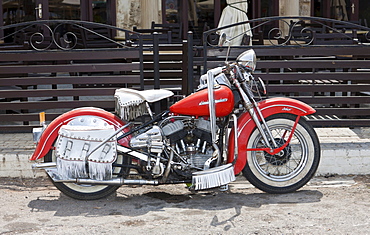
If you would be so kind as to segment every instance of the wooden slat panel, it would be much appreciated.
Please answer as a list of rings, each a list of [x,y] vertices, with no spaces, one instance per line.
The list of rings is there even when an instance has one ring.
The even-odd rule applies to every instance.
[[[159,68],[162,69],[173,69],[182,70],[182,65],[183,67],[182,63],[178,62],[174,63],[175,62],[168,62],[163,63],[159,63]],[[144,65],[144,69],[153,69],[154,67],[154,63],[145,63]]]
[[[111,49],[79,50],[75,50],[67,51],[53,51],[53,50],[38,52],[39,51],[29,50],[0,51],[0,61],[8,62],[9,61],[44,61],[67,60],[90,60],[125,59],[134,59],[139,58],[139,49]]]
[[[20,114],[1,114],[0,117],[0,122],[3,121],[9,122],[10,121],[15,121],[13,122],[22,121],[26,121],[24,120],[31,121],[39,121],[39,114],[37,113],[24,113]],[[52,120],[56,118],[58,116],[62,114],[60,113],[46,113],[46,119],[48,120]]]
[[[351,84],[353,85],[345,84],[328,84],[324,85],[310,84],[304,85],[306,84],[281,84],[277,85],[269,84],[267,87],[267,91],[270,92],[365,92],[370,91],[370,84]]]
[[[325,69],[332,68],[369,68],[369,61],[363,60],[331,60],[333,59],[327,60],[310,60],[308,57],[307,60],[272,60],[274,61],[268,60],[264,60],[258,61],[257,65],[257,69],[266,68],[327,68]]]
[[[330,46],[332,45],[320,46],[311,45],[306,47],[292,47],[288,46],[271,48],[272,47],[259,47],[257,45],[254,49],[256,52],[257,56],[303,56],[301,55],[310,56],[322,56],[345,55],[369,56],[370,48],[369,46],[353,45],[336,45]],[[235,55],[241,54],[236,50],[231,54],[237,56]],[[239,52],[244,50],[242,48]]]
[[[311,120],[310,118],[309,123],[310,123],[315,127],[369,127],[370,125],[370,123],[368,119],[349,119],[329,120],[330,119],[323,120],[325,119]]]
[[[0,67],[2,73],[8,74],[31,73],[57,73],[57,72],[61,73],[82,72],[103,72],[122,71],[139,69],[140,68],[139,64],[127,63],[98,63],[96,64],[69,64],[47,65],[30,65],[8,66]]]
[[[140,83],[140,75],[119,75],[113,76],[109,75],[107,76],[69,76],[47,77],[24,77],[0,78],[0,86],[30,85],[34,85],[36,84],[40,85],[55,84],[92,84],[111,83],[115,84],[132,83]]]
[[[159,54],[159,57],[160,61],[181,61],[182,59],[182,55],[180,54]],[[154,59],[153,55],[144,55],[144,60],[147,61],[153,61]]]
[[[349,55],[347,56],[364,56],[368,57],[370,53],[370,46],[354,45],[331,45],[319,46],[312,45],[304,47],[300,46],[283,46],[279,47],[261,46],[257,45],[253,47],[258,57],[282,57],[286,58],[295,56],[296,57],[300,57],[304,56],[309,57],[320,56],[324,57]],[[207,54],[208,58],[216,57],[220,60],[225,60],[226,52],[226,47],[224,50],[216,49],[211,49],[207,50]],[[232,48],[229,57],[229,61],[233,60],[240,54],[246,50],[246,48]]]
[[[171,85],[179,87],[182,87],[182,80],[180,79],[165,79],[167,80],[161,79],[160,84],[163,86]],[[146,85],[154,85],[154,80],[147,80],[147,79],[144,81]]]
[[[78,101],[74,101],[70,100],[72,101],[42,101],[38,102],[34,101],[24,102],[0,102],[0,109],[3,110],[27,110],[32,109],[41,110],[61,108],[74,108],[87,106],[91,106],[105,108],[114,108],[114,101],[100,100],[92,100]]]
[[[370,108],[315,108],[317,112],[316,113],[316,114],[327,115],[338,115],[356,116],[356,115],[363,116],[370,116]]]
[[[367,80],[370,81],[370,72],[335,72],[331,73],[327,72],[319,73],[291,73],[288,72],[284,73],[259,73],[253,74],[257,77],[259,76],[264,80],[276,81],[285,80],[326,80],[330,80],[330,79],[334,80],[357,81],[363,81]]]
[[[359,96],[341,97],[343,96],[337,97],[330,96],[314,97],[306,97],[302,96],[298,97],[292,97],[301,101],[310,104],[355,104],[370,103],[370,96]]]
[[[116,89],[117,88],[95,88],[93,87],[89,89],[77,89],[79,88],[71,89],[51,89],[45,90],[47,89],[27,90],[19,90],[15,92],[16,91],[10,90],[0,90],[0,98],[10,98],[33,97],[54,97],[59,96],[57,97],[64,96],[113,96]]]
[[[278,68],[301,69],[299,68],[318,69],[328,69],[333,68],[344,69],[355,68],[353,69],[362,68],[369,68],[369,61],[363,60],[273,60],[275,61],[267,60],[258,61],[256,69],[258,70],[263,69]],[[207,63],[207,67],[210,68],[216,67],[224,65],[224,60],[215,61],[211,58]],[[199,61],[200,65],[203,64]]]
[[[32,129],[36,127],[41,127],[36,125],[35,126],[29,125],[0,125],[0,133],[18,133],[16,132],[23,133],[32,133]]]

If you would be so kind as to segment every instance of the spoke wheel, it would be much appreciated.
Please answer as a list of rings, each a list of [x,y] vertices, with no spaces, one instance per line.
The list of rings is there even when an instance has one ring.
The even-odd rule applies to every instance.
[[[52,180],[53,183],[62,193],[75,199],[84,200],[93,200],[103,198],[108,196],[115,192],[121,185],[92,185],[69,183],[55,182]],[[77,116],[67,124],[87,126],[101,125],[106,123],[102,118],[94,116],[88,116],[80,115],[82,116]],[[119,167],[123,165],[128,165],[130,158],[122,155],[118,155],[116,160],[113,164],[113,177],[122,177],[122,175],[128,175],[129,169],[128,167]],[[44,158],[44,162],[56,162],[56,158],[54,149],[56,149],[56,141],[55,141],[52,148],[46,155]]]
[[[320,158],[320,148],[318,139],[314,130],[305,120],[301,119],[298,124],[290,142],[284,149],[275,155],[271,155],[264,151],[252,151],[248,152],[248,158],[247,163],[243,171],[243,175],[256,187],[268,193],[287,193],[292,192],[300,188],[308,182],[314,175],[318,166]],[[291,133],[292,128],[295,122],[296,116],[288,114],[277,114],[269,117],[266,121],[275,141],[279,147],[284,145]],[[250,148],[265,148],[266,145],[258,129],[254,129],[246,147]]]
[[[54,182],[52,179],[52,182],[56,188],[66,195],[75,199],[82,200],[94,200],[106,197],[114,193],[120,186],[110,185],[90,185],[82,184],[68,183]],[[127,172],[129,170],[122,167],[113,167],[113,177],[123,177],[121,175]],[[53,150],[50,150],[44,158],[45,162],[56,162],[56,158]],[[116,161],[112,165],[120,165],[127,164],[128,158],[118,154]]]

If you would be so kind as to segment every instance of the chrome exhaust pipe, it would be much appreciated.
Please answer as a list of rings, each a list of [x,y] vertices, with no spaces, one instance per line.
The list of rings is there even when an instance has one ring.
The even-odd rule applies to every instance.
[[[54,162],[47,162],[45,163],[38,163],[32,164],[32,169],[40,169],[49,168],[56,167],[56,163]]]
[[[54,182],[59,183],[71,183],[80,184],[99,185],[157,185],[160,183],[156,180],[149,180],[131,179],[113,178],[115,179],[107,180],[103,180],[83,179],[71,179],[65,180],[59,179],[61,180],[55,180],[53,179]]]
[[[59,183],[73,183],[77,184],[96,185],[148,185],[156,185],[160,184],[158,180],[150,180],[134,179],[130,179],[114,178],[109,180],[105,180],[83,179],[63,179],[58,172],[56,168],[46,168],[45,170],[46,172],[54,182]]]

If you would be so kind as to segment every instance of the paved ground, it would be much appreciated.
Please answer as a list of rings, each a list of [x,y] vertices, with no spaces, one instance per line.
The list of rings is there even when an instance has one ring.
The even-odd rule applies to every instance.
[[[30,172],[30,164],[27,160],[35,148],[30,134],[0,134],[0,173],[15,172],[15,177],[0,177],[0,234],[102,234],[106,233],[135,234],[143,233],[158,234],[369,234],[370,222],[369,212],[370,202],[370,144],[368,129],[324,128],[316,130],[319,136],[323,155],[319,170],[325,177],[316,177],[306,186],[297,192],[283,195],[269,195],[254,188],[241,177],[231,184],[229,192],[212,191],[195,194],[190,194],[183,185],[130,187],[126,186],[121,187],[116,194],[104,199],[93,201],[79,201],[64,196],[44,177],[39,178],[25,177],[25,171]],[[365,175],[346,174],[349,170],[360,172]],[[339,172],[339,175],[331,173]]]
[[[27,154],[32,155],[32,153],[35,148],[35,146],[33,140],[32,133],[4,133],[0,134],[0,154],[16,155],[19,154]]]
[[[232,183],[229,192],[212,191],[195,194],[191,194],[183,185],[130,187],[124,186],[119,189],[116,194],[105,199],[90,201],[80,201],[71,199],[63,195],[52,186],[49,181],[42,179],[18,179],[0,178],[0,234],[90,234],[194,234],[360,234],[369,234],[370,222],[370,177],[349,176],[341,177],[337,176],[328,178],[318,177],[296,193],[280,195],[272,195],[263,193],[247,184],[243,178],[238,177],[237,181]]]

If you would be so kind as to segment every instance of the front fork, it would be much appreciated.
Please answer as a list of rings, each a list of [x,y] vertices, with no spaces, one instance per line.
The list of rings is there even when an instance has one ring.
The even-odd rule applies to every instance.
[[[275,141],[271,132],[271,131],[268,126],[265,119],[262,114],[258,106],[254,104],[249,106],[252,106],[248,108],[247,109],[256,125],[257,128],[261,134],[261,135],[267,146],[269,148],[270,148],[272,152],[274,148],[275,150],[278,146]],[[262,123],[259,121],[260,119],[262,122]]]
[[[282,146],[278,146],[266,121],[262,114],[261,110],[258,106],[256,101],[253,98],[251,94],[249,95],[245,93],[249,91],[245,84],[246,83],[241,84],[235,79],[235,86],[239,89],[240,93],[244,102],[244,105],[250,114],[265,143],[268,148],[248,149],[246,150],[251,151],[263,151],[267,152],[271,155],[275,155],[281,151],[289,144],[292,137],[295,131],[297,125],[300,119],[300,117],[298,114],[289,136],[286,142]],[[244,90],[241,86],[245,86],[246,92]]]
[[[260,133],[268,148],[264,151],[268,150],[267,153],[268,151],[271,155],[276,149],[280,149],[275,140],[263,116],[261,111],[258,106],[256,101],[253,99],[252,95],[248,95],[247,92],[249,91],[244,81],[242,85],[236,78],[234,82],[239,91],[242,96],[244,106],[250,114],[252,118],[256,125],[256,126]],[[244,86],[246,90],[247,91],[244,90],[242,86]],[[294,130],[292,130],[293,134]],[[261,119],[262,123],[260,121]]]

